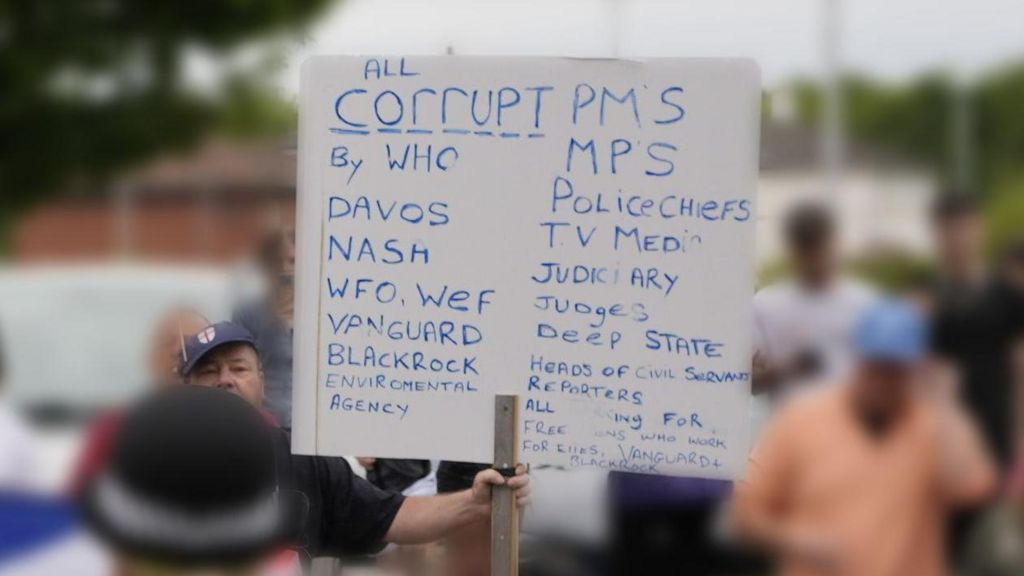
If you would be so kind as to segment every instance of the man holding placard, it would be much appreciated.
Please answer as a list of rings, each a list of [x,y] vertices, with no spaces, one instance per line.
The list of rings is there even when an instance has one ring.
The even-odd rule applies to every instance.
[[[404,497],[399,494],[382,491],[356,476],[343,458],[290,455],[290,434],[275,426],[274,434],[278,460],[278,473],[282,483],[305,494],[310,499],[310,514],[306,523],[305,536],[311,555],[343,556],[379,552],[386,543],[415,544],[435,541],[464,526],[488,518],[491,510],[491,486],[506,485],[513,489],[520,507],[528,503],[529,481],[524,468],[517,469],[517,475],[506,479],[496,470],[484,470],[477,475],[470,489],[448,495],[428,497]],[[263,371],[253,336],[243,328],[226,321],[208,327],[187,340],[187,360],[182,367],[187,383],[227,390],[238,395],[257,407],[262,407]]]
[[[759,70],[753,61],[721,59],[596,60],[559,58],[395,57],[326,56],[309,58],[302,69],[299,118],[293,443],[295,453],[333,456],[360,453],[392,458],[426,458],[457,462],[494,462],[510,443],[523,462],[539,465],[730,480],[741,474],[748,450],[754,230],[761,95]],[[510,435],[495,399],[517,396],[519,409]]]

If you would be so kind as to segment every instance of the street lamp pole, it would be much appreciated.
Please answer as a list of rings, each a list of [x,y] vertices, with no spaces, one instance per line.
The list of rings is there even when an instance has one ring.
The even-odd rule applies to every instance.
[[[824,60],[824,116],[822,124],[822,166],[824,174],[825,190],[830,202],[836,202],[843,174],[845,149],[844,142],[841,48],[841,0],[822,0],[822,23],[821,32],[822,52]]]
[[[606,0],[608,8],[607,12],[609,24],[609,56],[615,58],[620,57],[621,45],[622,19],[623,14],[622,5],[625,0]]]
[[[962,69],[958,67],[953,80],[952,111],[952,150],[954,174],[954,180],[958,188],[965,190],[971,190],[974,183],[974,152],[973,121],[971,95],[971,89],[968,79]]]

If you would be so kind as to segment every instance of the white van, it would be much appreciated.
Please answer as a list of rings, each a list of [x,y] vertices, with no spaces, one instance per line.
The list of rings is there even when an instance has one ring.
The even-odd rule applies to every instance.
[[[248,291],[242,289],[244,274],[233,273],[224,268],[109,264],[104,265],[0,267],[0,351],[6,371],[4,398],[17,410],[31,419],[42,443],[38,447],[44,484],[55,484],[63,480],[78,448],[82,424],[98,413],[131,400],[150,386],[146,362],[152,332],[158,318],[171,308],[183,306],[196,309],[213,321],[228,319],[237,299]]]

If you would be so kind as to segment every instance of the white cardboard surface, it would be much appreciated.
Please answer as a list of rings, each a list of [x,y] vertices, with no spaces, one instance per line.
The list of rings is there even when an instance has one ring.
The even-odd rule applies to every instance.
[[[740,60],[674,59],[635,61],[451,57],[317,57],[305,62],[300,93],[298,260],[293,441],[297,453],[490,461],[494,393],[516,393],[521,401],[520,451],[524,462],[722,478],[739,475],[747,455],[751,304],[761,79],[754,63]]]

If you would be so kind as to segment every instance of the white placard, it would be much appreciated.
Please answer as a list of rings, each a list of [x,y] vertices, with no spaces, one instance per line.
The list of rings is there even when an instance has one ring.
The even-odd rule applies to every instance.
[[[741,471],[747,451],[751,307],[760,99],[759,71],[751,61],[706,59],[627,61],[538,58],[431,57],[315,57],[303,66],[300,95],[298,258],[293,449],[301,453],[491,461],[493,449],[493,400],[495,393],[518,393],[521,403],[520,453],[524,462],[709,477],[733,477]]]

